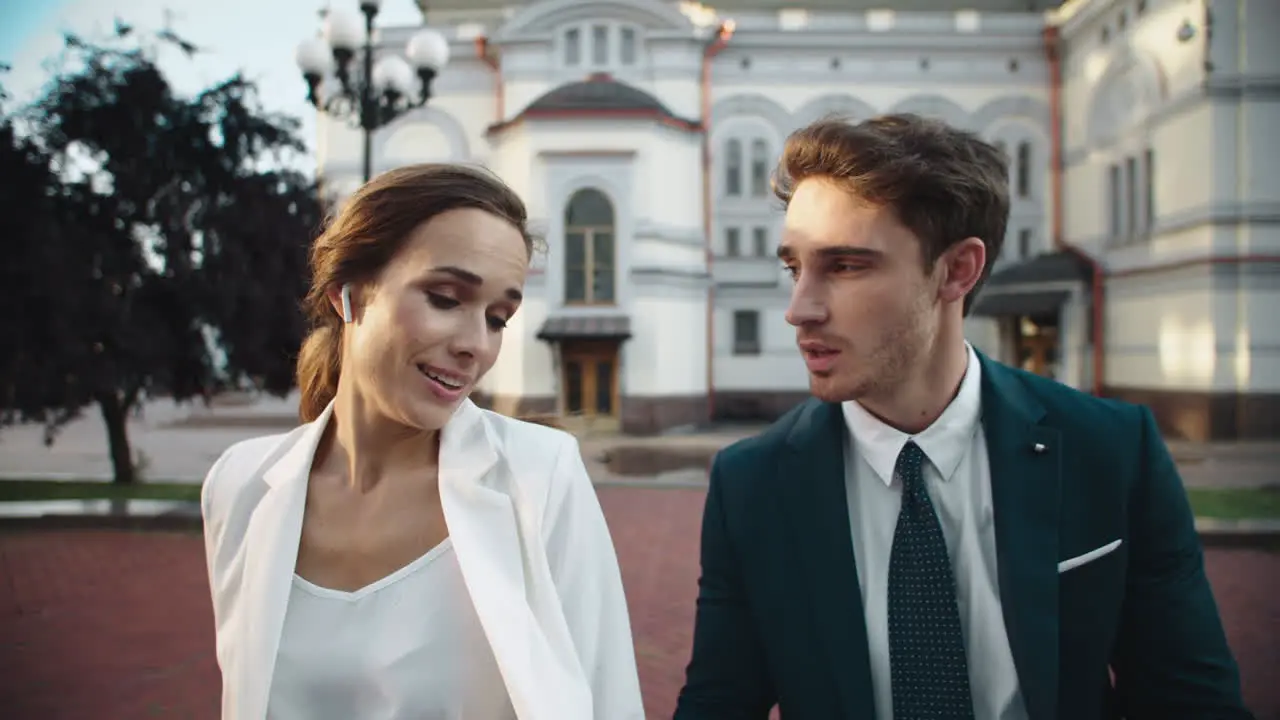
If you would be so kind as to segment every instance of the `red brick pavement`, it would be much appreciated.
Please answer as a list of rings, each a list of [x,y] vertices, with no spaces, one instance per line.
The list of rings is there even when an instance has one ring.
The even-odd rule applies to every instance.
[[[201,542],[197,536],[114,532],[35,532],[0,534],[0,708],[4,717],[19,720],[134,720],[145,718],[217,718],[219,679],[212,655],[212,635]],[[650,718],[670,718],[687,659],[697,573],[697,534],[703,498],[702,491],[604,488],[599,492],[618,547],[630,601],[640,670]],[[1280,608],[1275,599],[1280,588],[1280,554],[1241,550],[1209,550],[1209,571],[1242,672],[1246,698],[1261,720],[1280,720],[1280,689],[1275,670],[1280,665]]]

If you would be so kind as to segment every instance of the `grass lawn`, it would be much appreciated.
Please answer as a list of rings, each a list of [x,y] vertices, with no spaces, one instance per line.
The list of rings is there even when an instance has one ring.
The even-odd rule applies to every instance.
[[[1215,489],[1197,488],[1188,488],[1189,498],[1196,515],[1200,517],[1230,520],[1243,519],[1280,519],[1280,485],[1261,488],[1219,488]]]
[[[26,501],[112,499],[135,499],[192,501],[199,502],[201,485],[181,483],[140,483],[132,485],[117,485],[112,483],[89,481],[13,480],[0,480],[0,502]]]
[[[0,480],[0,502],[81,499],[141,499],[199,501],[200,486],[196,484],[155,482],[125,486],[101,482],[81,481]],[[1280,486],[1254,489],[1188,488],[1191,503],[1198,517],[1232,520],[1237,519],[1280,519]]]

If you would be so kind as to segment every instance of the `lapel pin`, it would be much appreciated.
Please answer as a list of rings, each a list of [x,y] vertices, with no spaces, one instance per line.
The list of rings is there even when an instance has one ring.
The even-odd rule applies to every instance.
[[[1038,454],[1043,454],[1046,450],[1046,446],[1041,443],[1035,443],[1033,446],[1033,451]]]

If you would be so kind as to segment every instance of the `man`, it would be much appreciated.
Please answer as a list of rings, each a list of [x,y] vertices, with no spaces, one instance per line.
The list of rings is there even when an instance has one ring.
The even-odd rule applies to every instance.
[[[809,372],[811,397],[762,434],[722,450],[713,464],[703,523],[699,593],[692,655],[675,720],[763,720],[776,703],[787,720],[959,720],[1234,719],[1251,717],[1242,705],[1238,675],[1203,568],[1201,548],[1183,486],[1148,410],[1090,396],[987,359],[965,343],[962,322],[1001,248],[1009,209],[1005,158],[975,136],[911,115],[894,115],[854,124],[823,120],[791,135],[780,160],[776,193],[788,208],[779,256],[795,283],[787,313]]]

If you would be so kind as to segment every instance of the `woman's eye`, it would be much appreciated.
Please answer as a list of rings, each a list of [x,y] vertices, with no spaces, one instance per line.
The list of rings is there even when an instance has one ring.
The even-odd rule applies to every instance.
[[[433,292],[427,292],[426,294],[431,305],[439,309],[446,310],[455,308],[459,306],[460,302],[453,298]]]
[[[500,331],[506,328],[509,319],[497,316],[489,316],[488,321],[490,328],[494,331]]]

